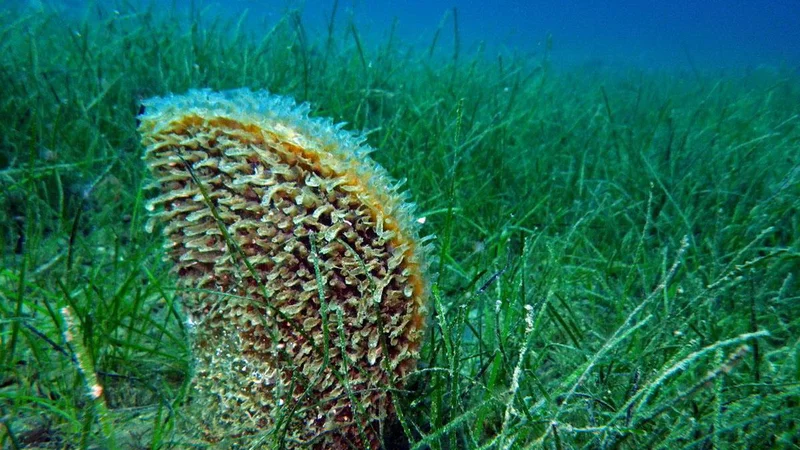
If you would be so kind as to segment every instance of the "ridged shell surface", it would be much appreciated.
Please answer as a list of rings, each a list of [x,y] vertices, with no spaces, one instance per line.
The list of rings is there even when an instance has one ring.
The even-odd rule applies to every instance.
[[[284,443],[289,448],[377,448],[380,444],[380,423],[393,413],[392,392],[402,387],[417,360],[424,329],[428,292],[422,250],[411,207],[384,170],[371,160],[364,140],[327,120],[308,118],[308,107],[266,92],[202,90],[145,101],[140,126],[147,163],[159,194],[148,203],[151,229],[160,224],[167,239],[165,255],[172,262],[191,333],[194,364],[191,415],[204,440],[233,448],[263,443],[266,449]]]

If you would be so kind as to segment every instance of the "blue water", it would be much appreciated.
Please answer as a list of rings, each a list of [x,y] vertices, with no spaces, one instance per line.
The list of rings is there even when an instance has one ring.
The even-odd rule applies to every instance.
[[[683,65],[689,57],[702,67],[770,65],[781,64],[797,65],[800,61],[800,0],[683,0],[655,1],[554,0],[550,1],[516,0],[472,1],[412,0],[384,1],[349,1],[339,3],[351,7],[358,19],[376,29],[388,29],[394,17],[398,18],[398,29],[407,37],[431,36],[445,11],[457,8],[461,40],[468,46],[482,40],[489,44],[530,51],[540,48],[548,34],[552,35],[554,57],[565,62],[596,61],[650,65]],[[331,1],[308,1],[306,8],[330,10]],[[451,37],[452,26],[447,22],[444,31]]]
[[[547,33],[552,33],[555,51],[581,58],[607,58],[613,61],[626,60],[645,63],[683,63],[688,52],[700,64],[749,64],[772,63],[784,60],[798,62],[800,55],[800,2],[793,0],[783,2],[766,0],[754,1],[679,0],[661,1],[598,1],[582,0],[541,2],[517,0],[498,0],[496,8],[488,8],[476,2],[465,2],[458,7],[465,34],[479,36],[483,39],[501,39],[511,45],[523,47],[537,44]],[[421,0],[409,4],[425,4]]]
[[[443,52],[452,51],[454,14],[458,19],[460,48],[466,54],[482,43],[489,52],[506,51],[534,54],[544,51],[548,36],[552,37],[552,63],[568,65],[581,64],[687,68],[692,64],[701,69],[728,68],[750,68],[760,66],[786,66],[794,68],[800,65],[800,0],[703,0],[637,1],[563,0],[542,1],[508,0],[464,1],[450,0],[339,0],[336,14],[338,30],[344,34],[348,23],[354,20],[367,43],[384,42],[396,19],[395,37],[427,49],[439,24],[443,24],[438,46]],[[333,0],[288,1],[284,0],[196,0],[194,4],[197,9],[205,8],[208,15],[236,16],[247,9],[249,23],[260,27],[266,21],[277,20],[288,9],[300,9],[310,34],[324,32],[334,4]],[[65,3],[75,10],[83,0],[36,0],[31,3]],[[131,0],[128,5],[147,5],[143,0]],[[179,4],[189,5],[189,0],[180,0]],[[173,0],[159,0],[172,6]]]

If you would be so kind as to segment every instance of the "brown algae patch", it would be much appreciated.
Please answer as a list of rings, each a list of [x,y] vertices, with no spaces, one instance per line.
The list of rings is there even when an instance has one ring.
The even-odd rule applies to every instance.
[[[148,228],[160,222],[167,239],[166,256],[174,265],[185,313],[190,324],[194,365],[191,415],[205,441],[222,444],[285,443],[287,447],[340,448],[378,448],[381,422],[393,413],[392,396],[415,367],[424,331],[428,293],[424,252],[410,205],[383,169],[371,160],[365,140],[326,120],[307,117],[309,108],[284,97],[242,89],[224,92],[194,90],[182,96],[155,97],[144,102],[145,111],[139,118],[146,160],[160,194],[147,205],[153,211]]]

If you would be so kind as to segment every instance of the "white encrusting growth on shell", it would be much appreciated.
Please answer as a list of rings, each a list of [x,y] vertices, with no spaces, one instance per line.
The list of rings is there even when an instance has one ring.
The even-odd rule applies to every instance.
[[[146,111],[140,118],[146,160],[160,192],[148,205],[152,221],[164,223],[167,257],[173,262],[183,293],[184,310],[194,323],[192,345],[195,361],[196,417],[206,440],[233,444],[257,433],[282,428],[271,435],[277,439],[284,431],[287,445],[320,448],[378,447],[378,423],[392,413],[392,388],[400,388],[416,363],[423,333],[428,292],[422,246],[412,208],[383,169],[371,161],[364,139],[327,120],[308,118],[309,108],[284,97],[245,90],[218,93],[206,90],[144,101]]]

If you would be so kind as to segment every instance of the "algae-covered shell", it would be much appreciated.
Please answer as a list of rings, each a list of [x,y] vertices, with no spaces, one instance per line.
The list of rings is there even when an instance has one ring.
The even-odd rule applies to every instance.
[[[146,160],[159,193],[147,206],[152,211],[150,228],[161,221],[168,241],[164,251],[174,266],[191,330],[194,361],[192,415],[206,441],[236,445],[253,441],[319,448],[378,448],[380,422],[393,413],[392,396],[415,366],[423,336],[428,293],[423,250],[411,207],[384,170],[371,160],[365,140],[326,120],[308,118],[309,108],[288,98],[244,90],[221,92],[205,90],[146,100],[139,120]]]

